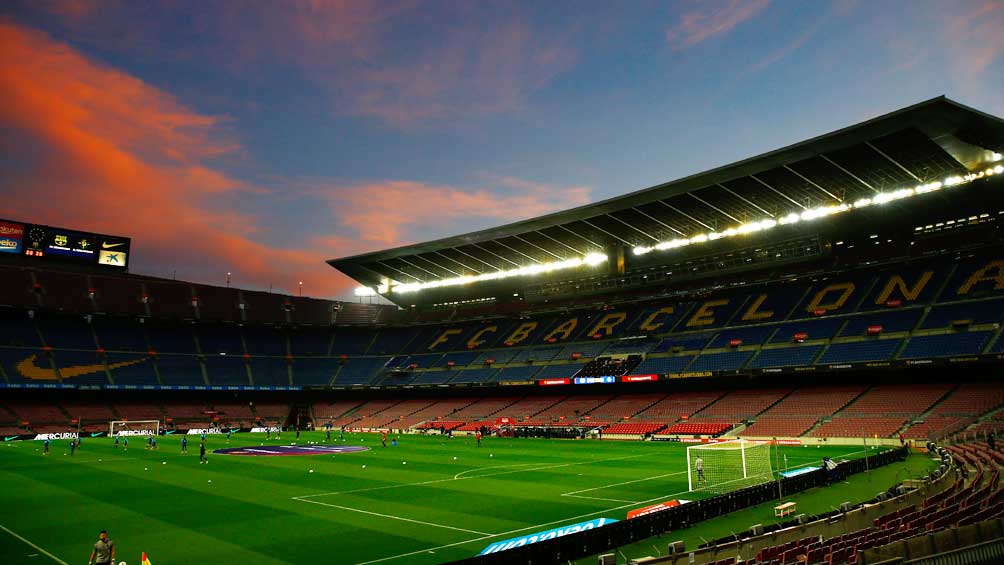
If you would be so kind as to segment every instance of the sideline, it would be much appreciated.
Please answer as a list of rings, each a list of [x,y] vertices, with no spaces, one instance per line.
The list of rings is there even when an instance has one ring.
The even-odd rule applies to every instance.
[[[0,523],[0,528],[9,534],[14,537],[35,549],[52,559],[54,561],[62,565],[68,565],[68,563],[60,559],[51,553],[39,546],[4,526]]]

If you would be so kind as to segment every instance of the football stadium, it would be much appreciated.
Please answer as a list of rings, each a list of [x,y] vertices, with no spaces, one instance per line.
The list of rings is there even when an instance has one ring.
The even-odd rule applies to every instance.
[[[129,269],[134,239],[14,218],[0,220],[0,405],[1,553],[9,563],[79,563],[95,532],[113,523],[118,559],[156,563],[697,563],[998,563],[1004,560],[1004,451],[994,435],[1004,428],[1004,166],[1004,120],[941,97],[732,164],[599,202],[481,231],[328,261],[359,284],[356,301],[336,301],[152,277]]]

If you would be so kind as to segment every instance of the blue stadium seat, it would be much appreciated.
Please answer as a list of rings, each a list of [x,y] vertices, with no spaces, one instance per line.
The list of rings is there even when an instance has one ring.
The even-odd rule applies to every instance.
[[[636,374],[655,374],[678,373],[683,372],[686,368],[696,356],[694,355],[679,356],[656,358],[648,358],[641,362],[631,373]]]
[[[942,328],[947,327],[957,320],[969,320],[974,324],[981,324],[999,322],[1004,318],[1004,300],[986,300],[988,301],[966,302],[932,307],[928,315],[922,323],[921,328]]]
[[[751,362],[748,368],[763,368],[797,366],[804,366],[811,365],[813,361],[822,349],[823,345],[811,345],[800,347],[791,347],[772,349],[763,349]]]
[[[36,317],[47,345],[54,348],[62,348],[96,350],[97,346],[89,323],[81,316],[61,316],[44,313]]]
[[[770,343],[792,343],[795,333],[808,333],[807,340],[826,339],[832,338],[836,333],[846,318],[822,318],[824,319],[804,320],[786,323],[779,326],[776,332],[770,340]]]
[[[124,385],[155,385],[159,384],[154,371],[153,363],[148,356],[140,354],[116,353],[107,353],[107,362],[109,371],[115,384]],[[126,366],[112,368],[119,363],[133,363]]]
[[[512,358],[516,355],[517,350],[509,349],[505,349],[501,350],[489,350],[481,352],[481,353],[472,364],[475,366],[484,365],[488,359],[494,360],[494,364],[504,364],[509,363]]]
[[[443,384],[449,381],[454,376],[462,372],[459,370],[432,370],[416,373],[415,372],[414,378],[407,384]]]
[[[737,370],[741,368],[749,359],[753,355],[754,351],[729,351],[725,352],[705,354],[698,357],[691,365],[688,369],[688,371],[698,372],[703,371],[718,371]]]
[[[570,364],[552,365],[542,367],[535,377],[537,379],[571,378],[580,370],[584,367],[585,363],[568,363]]]
[[[300,357],[294,359],[292,364],[294,384],[304,386],[316,386],[320,385],[327,386],[337,371],[342,366],[340,360],[336,358],[314,357]]]
[[[629,339],[615,341],[609,344],[603,352],[606,355],[636,353],[649,353],[657,344],[657,342],[649,339]]]
[[[113,318],[101,316],[96,316],[93,320],[93,327],[98,338],[99,345],[107,351],[132,351],[145,352],[149,349],[146,340],[144,324],[140,324],[135,320],[120,318]]]
[[[501,370],[497,377],[497,381],[518,381],[535,379],[541,367],[535,366],[527,366],[525,367],[508,367]]]
[[[60,372],[64,383],[75,384],[91,384],[98,385],[109,384],[108,378],[105,372],[104,359],[95,351],[75,351],[59,350],[52,353]],[[94,370],[78,376],[71,376],[71,370],[75,368],[88,368],[93,366],[100,367],[100,370]],[[63,369],[68,369],[64,373]]]
[[[331,344],[331,356],[346,355],[361,355],[365,353],[368,346],[373,339],[373,334],[370,332],[352,332],[339,329],[334,332]]]
[[[332,336],[330,332],[322,329],[304,328],[290,330],[289,338],[291,354],[295,356],[326,356],[329,352]]]
[[[677,347],[681,347],[681,350],[690,351],[703,349],[714,336],[716,334],[708,333],[678,337],[671,337],[663,339],[652,351],[654,353],[660,353],[670,351]]]
[[[210,356],[225,353],[230,356],[242,356],[245,352],[239,329],[236,325],[206,325],[196,326],[196,331],[203,355]]]
[[[278,329],[266,327],[246,327],[243,328],[244,338],[248,353],[252,355],[277,356],[284,356],[288,354],[285,334]]]
[[[161,378],[165,385],[206,385],[202,372],[202,367],[195,355],[168,355],[158,354],[156,362]]]
[[[452,361],[455,367],[461,367],[469,365],[480,356],[480,352],[474,351],[462,351],[458,352],[446,353],[434,366],[445,367]]]
[[[159,353],[195,353],[195,344],[191,327],[187,326],[151,325],[146,328],[149,336],[151,347]]]
[[[418,330],[414,328],[386,328],[380,330],[369,347],[366,352],[371,355],[392,355],[402,352],[406,345],[414,339],[418,333]]]
[[[229,355],[225,356],[213,355],[206,355],[204,361],[209,381],[213,385],[249,385],[250,383],[248,379],[245,360],[240,356]]]
[[[450,383],[476,383],[493,381],[500,371],[499,369],[489,368],[480,368],[478,369],[471,369],[455,372],[455,376],[451,379]]]
[[[738,339],[742,341],[742,345],[756,345],[764,343],[774,332],[776,328],[773,326],[759,326],[755,327],[722,330],[711,342],[708,347],[711,348],[719,348],[728,347],[731,340]]]
[[[826,364],[889,360],[903,341],[899,339],[874,339],[865,341],[846,343],[833,343],[822,355],[817,364]]]
[[[848,318],[847,325],[840,331],[840,336],[865,336],[868,326],[882,326],[882,333],[909,331],[914,328],[923,312],[923,308],[913,308],[913,309],[889,311],[885,312],[876,312]]]
[[[34,323],[23,310],[15,309],[0,308],[0,346],[36,347],[40,347],[42,344],[36,331]]]
[[[347,359],[335,379],[335,385],[347,385],[370,384],[376,376],[380,370],[382,370],[390,358],[386,357],[360,357]]]
[[[898,357],[902,359],[937,357],[957,355],[978,355],[994,333],[989,331],[980,332],[966,332],[912,337]]]
[[[556,360],[571,359],[574,353],[579,353],[581,358],[594,358],[600,355],[607,347],[608,343],[603,341],[597,341],[593,342],[581,342],[566,345],[554,358]]]
[[[259,386],[287,386],[290,384],[287,370],[287,363],[285,359],[280,357],[251,357],[251,368],[254,385]]]

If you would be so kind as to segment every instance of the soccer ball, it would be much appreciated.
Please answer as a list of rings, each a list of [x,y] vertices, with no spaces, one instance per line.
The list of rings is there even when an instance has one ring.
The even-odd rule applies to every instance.
[[[310,469],[309,472],[310,473],[312,474],[313,472],[314,474],[314,470],[312,469]]]
[[[406,465],[406,461],[403,461],[402,464],[405,465]]]
[[[120,564],[118,565],[127,565],[126,562],[122,561],[118,563]]]
[[[457,460],[457,457],[455,456],[454,455],[453,460]]]
[[[366,467],[366,465],[362,465],[362,468],[365,469]]]

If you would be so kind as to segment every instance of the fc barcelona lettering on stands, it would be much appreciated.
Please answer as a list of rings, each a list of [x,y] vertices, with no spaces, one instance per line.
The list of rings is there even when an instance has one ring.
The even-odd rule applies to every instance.
[[[938,292],[937,303],[1004,291],[1004,260],[993,259],[959,265],[949,281],[949,266],[900,272],[890,271],[875,274],[863,273],[847,280],[835,279],[807,285],[785,287],[748,294],[737,292],[729,295],[654,307],[618,308],[608,311],[553,316],[507,323],[494,322],[437,328],[425,344],[424,351],[431,352],[498,347],[520,347],[620,337],[635,334],[657,334],[718,328],[729,324],[742,325],[865,311],[895,307],[904,308],[931,301]]]

